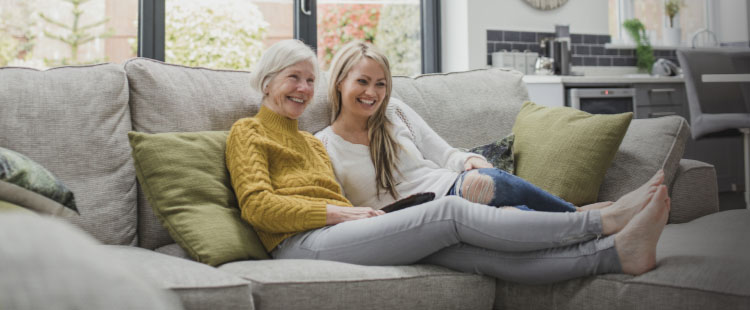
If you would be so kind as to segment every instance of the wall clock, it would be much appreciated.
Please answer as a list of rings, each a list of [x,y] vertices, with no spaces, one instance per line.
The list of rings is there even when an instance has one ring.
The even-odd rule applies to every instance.
[[[563,5],[569,1],[567,0],[522,0],[531,6],[537,9],[542,10],[552,10],[557,8]]]

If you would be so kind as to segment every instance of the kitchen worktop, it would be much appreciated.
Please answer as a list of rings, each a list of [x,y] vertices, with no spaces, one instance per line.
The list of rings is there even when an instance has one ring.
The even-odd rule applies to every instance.
[[[581,87],[587,88],[610,87],[647,87],[654,84],[658,85],[663,84],[667,87],[674,88],[674,84],[684,84],[684,79],[682,75],[667,77],[636,73],[633,67],[630,71],[622,71],[618,72],[611,69],[583,71],[586,75],[574,76],[534,75],[527,75],[522,78],[525,83],[529,94],[530,100],[548,106],[565,106],[566,97],[567,97],[566,89]]]
[[[536,75],[527,75],[523,77],[523,81],[528,84],[553,84],[557,83],[566,84],[615,84],[646,83],[681,83],[685,81],[682,76],[663,77],[659,76],[653,76],[646,74],[625,74],[621,75],[595,75],[573,76]]]

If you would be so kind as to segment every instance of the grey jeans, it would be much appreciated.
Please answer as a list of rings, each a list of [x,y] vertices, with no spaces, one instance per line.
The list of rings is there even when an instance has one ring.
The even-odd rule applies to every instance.
[[[551,212],[527,212],[497,208],[473,203],[455,196],[448,196],[425,204],[371,218],[346,222],[300,233],[283,241],[271,254],[275,259],[318,259],[365,265],[403,265],[417,263],[434,264],[465,272],[483,274],[510,281],[533,284],[551,283],[589,275],[621,272],[620,262],[614,246],[614,236],[598,238],[602,232],[600,211],[596,210],[585,212],[555,213]]]

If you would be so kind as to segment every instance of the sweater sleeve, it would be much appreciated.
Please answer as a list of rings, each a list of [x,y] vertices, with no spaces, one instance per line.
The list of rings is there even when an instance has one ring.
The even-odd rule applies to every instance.
[[[422,154],[424,158],[434,162],[440,166],[449,169],[459,172],[464,171],[464,166],[467,159],[471,157],[479,157],[484,159],[484,157],[478,154],[464,152],[452,147],[441,137],[412,109],[408,105],[397,99],[391,97],[391,103],[394,104],[396,117],[400,119],[412,133],[412,137],[415,144]]]
[[[227,139],[226,160],[232,183],[241,211],[242,217],[257,229],[272,233],[290,233],[313,229],[325,226],[326,218],[326,204],[324,200],[307,199],[297,196],[280,195],[272,185],[269,173],[268,150],[271,141],[265,137],[260,126],[251,122],[243,123],[238,122],[233,126]]]

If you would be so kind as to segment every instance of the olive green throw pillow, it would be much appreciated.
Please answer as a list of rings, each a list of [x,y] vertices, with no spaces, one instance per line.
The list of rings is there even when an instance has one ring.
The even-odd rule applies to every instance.
[[[579,206],[595,202],[606,173],[624,137],[633,116],[631,112],[611,115],[592,114],[571,108],[563,107],[546,107],[526,101],[517,116],[513,129],[515,136],[513,151],[515,162],[516,175],[565,200]]]
[[[148,200],[155,212],[174,240],[196,261],[215,266],[232,261],[248,259],[265,259],[269,257],[253,228],[241,218],[236,198],[225,163],[226,131],[209,131],[203,132],[147,134],[136,132],[130,132],[129,137],[136,169],[137,177]]]

